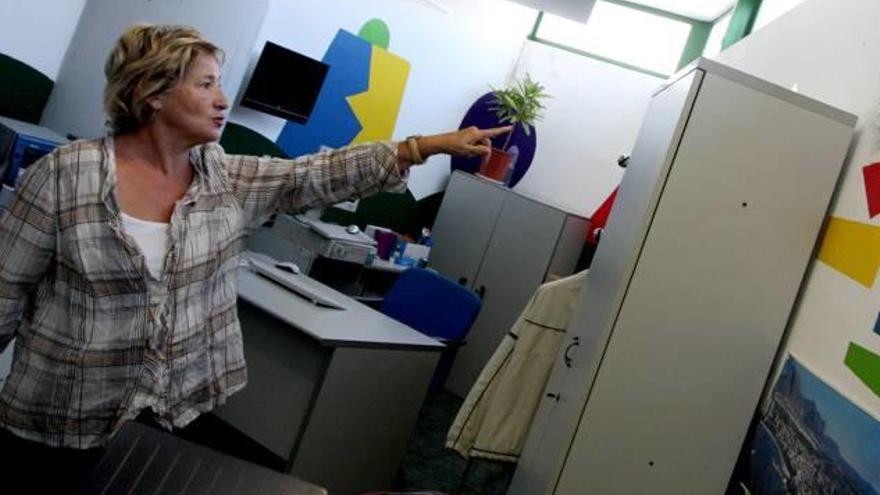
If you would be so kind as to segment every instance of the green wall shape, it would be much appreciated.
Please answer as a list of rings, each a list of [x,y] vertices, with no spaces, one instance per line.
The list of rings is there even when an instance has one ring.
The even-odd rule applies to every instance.
[[[328,208],[324,213],[322,220],[333,223],[344,224],[357,224],[363,227],[368,224],[389,228],[400,233],[412,234],[416,227],[417,209],[416,202],[410,191],[402,193],[380,192],[375,195],[359,200],[356,212],[352,212],[335,208]]]
[[[32,67],[18,60],[4,54],[0,53],[0,115],[27,122],[38,124],[54,84],[50,78]]]
[[[439,192],[416,201],[408,190],[403,193],[396,193],[382,192],[359,201],[357,211],[353,212],[332,207],[325,210],[322,220],[343,225],[357,224],[363,227],[369,224],[389,228],[398,233],[408,235],[414,239],[418,239],[423,227],[432,228],[441,204],[444,193]]]
[[[228,122],[221,137],[220,142],[226,152],[230,154],[267,156],[282,158],[290,158],[285,152],[272,141],[260,134],[242,125],[231,122]]]
[[[880,356],[874,353],[869,350],[854,343],[850,343],[845,359],[845,365],[867,386],[877,395],[880,396]]]
[[[373,44],[374,45],[387,50],[390,45],[390,32],[386,23],[380,19],[374,18],[366,22],[360,29],[357,36]]]

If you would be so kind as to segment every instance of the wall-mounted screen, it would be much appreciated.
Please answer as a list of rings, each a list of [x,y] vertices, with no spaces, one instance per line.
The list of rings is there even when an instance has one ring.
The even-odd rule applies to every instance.
[[[299,123],[306,123],[313,109],[327,73],[329,65],[270,42],[266,42],[241,102],[241,105]]]

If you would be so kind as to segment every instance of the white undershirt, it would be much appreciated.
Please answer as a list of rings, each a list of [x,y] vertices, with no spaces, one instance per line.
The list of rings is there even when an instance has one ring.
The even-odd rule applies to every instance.
[[[121,218],[124,231],[132,237],[144,255],[147,269],[154,279],[160,280],[169,243],[169,223],[152,222],[133,217],[121,212]]]

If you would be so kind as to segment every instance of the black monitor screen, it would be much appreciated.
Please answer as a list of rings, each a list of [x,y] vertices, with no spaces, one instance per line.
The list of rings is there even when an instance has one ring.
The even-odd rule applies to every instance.
[[[328,70],[328,65],[270,42],[266,42],[241,102],[242,106],[257,110],[300,123],[305,123],[312,111]]]

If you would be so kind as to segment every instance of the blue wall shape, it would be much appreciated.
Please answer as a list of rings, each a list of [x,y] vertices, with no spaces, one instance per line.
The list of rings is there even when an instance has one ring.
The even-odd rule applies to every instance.
[[[329,65],[328,72],[312,113],[306,125],[287,121],[276,141],[277,145],[292,157],[318,152],[323,144],[334,149],[350,144],[362,127],[345,98],[368,90],[372,47],[370,43],[345,30],[339,30],[327,50],[322,61]]]
[[[510,139],[508,149],[516,146],[519,152],[511,177],[507,185],[511,187],[515,186],[527,172],[533,160],[536,149],[536,129],[532,127],[528,136],[521,126],[517,126]],[[473,125],[480,128],[488,128],[506,125],[499,120],[491,109],[495,103],[494,93],[490,92],[481,96],[467,111],[460,125],[460,129]],[[481,161],[481,157],[452,156],[451,161],[451,170],[460,170],[471,173],[475,173],[479,169]],[[498,148],[502,147],[507,137],[507,133],[491,139],[492,145]]]

